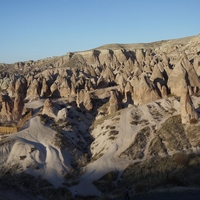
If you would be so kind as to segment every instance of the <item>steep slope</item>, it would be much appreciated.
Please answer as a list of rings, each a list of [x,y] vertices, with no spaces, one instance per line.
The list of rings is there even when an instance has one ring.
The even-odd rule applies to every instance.
[[[108,179],[106,179],[102,182],[101,178],[106,174],[112,172],[116,172],[118,177],[115,181],[115,187],[120,184],[120,180],[124,171],[131,165],[135,163],[143,163],[143,165],[153,158],[162,159],[174,155],[179,152],[194,153],[199,150],[190,141],[198,137],[198,133],[194,136],[190,137],[188,134],[188,128],[181,125],[180,116],[180,104],[176,99],[172,98],[170,99],[165,99],[142,105],[138,107],[130,107],[116,113],[105,120],[101,119],[99,125],[97,121],[94,129],[91,134],[94,138],[94,141],[91,145],[92,156],[90,164],[85,167],[85,173],[81,176],[79,184],[71,188],[71,192],[77,190],[82,194],[85,195],[89,193],[92,195],[97,194],[95,190],[87,189],[92,187],[91,183],[96,182],[99,178],[101,187],[98,184],[100,191],[103,184],[107,184]],[[199,122],[197,125],[193,125],[194,129],[199,130]]]
[[[35,117],[30,120],[30,127],[26,129],[15,134],[9,136],[1,142],[1,147],[0,145],[1,153],[1,169],[3,168],[5,170],[11,169],[15,166],[18,173],[22,171],[32,175],[41,176],[57,187],[62,185],[63,180],[64,182],[63,172],[69,170],[70,164],[70,157],[58,147],[54,146],[55,134],[57,133],[48,127],[43,125],[38,117]]]

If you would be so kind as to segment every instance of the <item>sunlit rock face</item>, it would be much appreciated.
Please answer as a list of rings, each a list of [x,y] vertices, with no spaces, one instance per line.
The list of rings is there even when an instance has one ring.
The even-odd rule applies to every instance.
[[[181,91],[181,98],[180,102],[181,110],[181,116],[182,122],[183,124],[187,124],[196,123],[198,119],[198,115],[193,104],[189,94],[188,88],[187,87],[183,87]]]
[[[200,126],[199,122],[200,88],[199,80],[200,72],[200,35],[194,37],[143,44],[115,44],[105,45],[91,50],[80,52],[70,52],[63,56],[48,58],[36,61],[19,62],[12,65],[0,64],[0,119],[1,125],[16,123],[20,122],[24,108],[33,108],[33,114],[19,131],[13,134],[0,135],[0,171],[2,176],[5,172],[6,179],[11,174],[11,180],[15,179],[14,184],[20,184],[18,177],[22,181],[30,179],[21,179],[20,174],[34,176],[46,187],[40,190],[46,194],[43,190],[49,189],[47,182],[42,182],[42,178],[49,182],[50,187],[60,187],[71,190],[80,189],[80,194],[86,195],[100,194],[98,185],[118,186],[117,191],[113,188],[114,194],[123,189],[121,185],[128,182],[132,188],[136,185],[144,185],[144,177],[148,178],[153,187],[160,186],[164,183],[171,185],[174,180],[182,184],[186,172],[189,181],[184,183],[194,185],[199,182],[200,175],[198,171],[199,164]],[[38,181],[32,181],[34,188],[38,188]]]

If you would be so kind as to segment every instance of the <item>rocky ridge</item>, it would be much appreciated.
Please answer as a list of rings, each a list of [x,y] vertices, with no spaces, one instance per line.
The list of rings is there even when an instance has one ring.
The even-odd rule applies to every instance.
[[[43,108],[39,113],[40,119],[44,124],[50,126],[56,133],[47,144],[44,140],[41,145],[61,148],[61,155],[70,154],[70,158],[64,162],[61,168],[65,171],[66,180],[62,181],[71,192],[87,183],[92,188],[92,181],[100,191],[102,184],[107,184],[111,191],[116,191],[122,187],[121,183],[129,182],[131,186],[136,183],[148,184],[142,180],[146,176],[151,177],[151,187],[161,184],[171,183],[168,178],[174,176],[173,169],[179,174],[178,178],[182,178],[179,164],[173,163],[165,169],[157,169],[153,172],[154,165],[149,161],[161,162],[165,159],[170,159],[170,164],[178,153],[182,153],[188,160],[184,167],[188,168],[189,162],[197,162],[192,167],[196,167],[200,164],[197,160],[199,148],[198,132],[199,128],[200,82],[200,35],[191,37],[145,44],[121,44],[105,45],[85,52],[71,52],[63,56],[34,61],[20,62],[12,64],[0,64],[1,73],[0,86],[1,90],[0,105],[0,119],[2,124],[8,121],[20,120],[25,105],[37,101],[44,100]],[[6,156],[12,149],[14,144],[21,141],[29,147],[30,143],[23,139],[23,129],[18,137],[8,136],[1,141],[1,151],[4,156],[5,144],[10,144]],[[44,167],[44,159],[38,160],[37,155],[31,158],[30,166],[34,167],[39,161],[39,173],[34,172],[37,177],[42,174]],[[6,171],[11,170],[14,163],[10,163],[10,160],[3,156],[1,161],[1,170],[8,166]],[[164,182],[160,179],[152,181],[152,173],[167,174]],[[19,165],[17,172],[21,170],[28,173],[23,160],[19,162],[15,159],[15,164]],[[116,177],[112,175],[112,184],[101,178],[112,172],[118,173]],[[150,167],[144,172],[138,172],[134,167],[143,164]],[[90,194],[90,189],[80,190],[83,195]],[[131,174],[136,176],[135,180],[130,180],[126,177]],[[41,140],[35,139],[34,149]],[[41,155],[45,155],[41,148],[37,149]],[[99,194],[98,190],[94,189],[94,194]],[[196,181],[191,172],[191,177]],[[85,177],[90,177],[86,182]],[[194,157],[186,157],[190,154]],[[50,179],[51,184],[55,183]]]

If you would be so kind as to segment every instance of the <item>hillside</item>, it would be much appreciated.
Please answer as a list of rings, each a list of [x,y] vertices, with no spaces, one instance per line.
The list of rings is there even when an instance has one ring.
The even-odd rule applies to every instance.
[[[1,91],[0,102],[0,120],[1,126],[17,124],[24,116],[28,108],[33,108],[33,115],[17,133],[1,133],[0,148],[0,163],[1,181],[26,194],[31,194],[34,199],[72,199],[76,189],[81,196],[94,199],[101,195],[104,186],[106,190],[107,198],[116,198],[122,194],[126,184],[131,188],[131,195],[143,193],[146,185],[151,191],[163,187],[170,187],[179,186],[199,188],[199,174],[200,159],[199,155],[200,105],[200,55],[200,35],[191,37],[162,41],[145,44],[109,44],[90,50],[82,52],[70,52],[63,56],[34,61],[27,61],[10,64],[0,64],[0,87]]]

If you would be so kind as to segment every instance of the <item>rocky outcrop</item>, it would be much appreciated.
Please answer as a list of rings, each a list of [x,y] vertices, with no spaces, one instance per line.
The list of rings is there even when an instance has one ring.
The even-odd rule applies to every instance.
[[[116,77],[116,82],[119,86],[121,94],[122,93],[124,93],[124,89],[126,85],[126,81],[127,82],[125,78],[124,79],[124,74],[123,73],[119,73]]]
[[[23,99],[26,97],[27,86],[27,82],[25,78],[21,78],[17,79],[15,86],[15,91],[17,94],[18,96],[20,94]]]
[[[93,107],[90,96],[89,91],[87,90],[81,89],[83,90],[81,90],[77,93],[76,102],[76,103],[79,108],[83,108],[87,110],[91,110]]]
[[[20,120],[21,117],[23,112],[24,106],[24,99],[21,93],[17,92],[16,95],[14,102],[14,107],[12,113],[13,120]]]
[[[196,122],[198,119],[198,115],[195,109],[189,94],[188,88],[187,87],[183,87],[181,91],[181,98],[180,102],[181,114],[181,119],[183,124],[187,124],[196,123]]]
[[[68,97],[69,96],[71,92],[67,79],[64,77],[62,77],[59,83],[58,82],[59,85],[58,89],[61,97]]]
[[[187,74],[186,81],[189,83],[187,84],[193,87],[195,86],[200,87],[200,81],[194,67],[190,62],[188,59],[186,54],[184,53],[186,52],[183,52],[181,58],[180,62],[186,71],[187,71]]]
[[[94,90],[93,84],[92,83],[90,79],[86,79],[84,89],[88,91],[90,91]]]
[[[111,90],[110,94],[109,103],[108,113],[111,114],[117,112],[121,107],[121,103],[119,98],[119,94],[117,90]]]
[[[13,81],[15,80],[11,81],[8,88],[7,87],[7,92],[10,97],[14,97],[15,95],[15,81]]]
[[[133,104],[133,99],[134,101],[133,96],[133,87],[129,81],[128,81],[125,87],[124,96],[124,100],[123,101],[129,104]]]
[[[168,87],[170,90],[171,94],[173,94],[179,96],[181,95],[181,91],[182,87],[183,87],[187,86],[186,79],[187,72],[185,68],[182,66],[181,62],[178,62],[175,66],[173,70],[168,75],[169,79],[168,80],[168,84],[167,82]]]
[[[84,90],[84,100],[83,104],[86,110],[91,110],[93,107],[89,92],[88,90]]]
[[[189,85],[192,87],[200,87],[200,81],[196,72],[193,66],[189,61],[185,52],[183,52],[179,60],[176,64],[174,68],[168,76],[169,77],[168,82],[168,86],[172,94],[174,94],[178,96],[181,96],[181,93],[182,87],[189,86]]]
[[[36,61],[19,62],[9,66],[1,64],[2,68],[12,69],[12,75],[7,72],[0,72],[0,87],[5,89],[11,98],[15,97],[16,92],[20,93],[24,99],[24,96],[28,100],[32,100],[40,98],[47,98],[49,97],[58,98],[62,97],[67,98],[71,97],[76,98],[77,91],[84,90],[90,92],[94,90],[103,89],[114,86],[118,86],[120,93],[124,98],[123,103],[126,102],[125,106],[129,104],[132,100],[136,105],[149,102],[161,98],[167,98],[169,94],[180,96],[182,86],[188,86],[190,95],[197,95],[200,88],[199,74],[200,76],[199,45],[199,37],[171,41],[164,41],[146,44],[117,44],[107,45],[91,50],[80,52],[69,53],[63,56]],[[83,98],[79,98],[83,92],[78,92],[80,93],[77,101],[77,105],[85,107]],[[20,69],[20,75],[13,74],[13,69],[15,74]],[[90,103],[87,103],[88,109],[91,107]]]
[[[115,63],[116,61],[116,56],[115,58],[113,50],[109,49],[103,49],[99,55],[99,60],[101,64],[101,65],[105,64],[109,66],[112,64],[110,63]]]
[[[168,94],[168,90],[166,86],[164,84],[161,88],[161,97],[163,98],[167,98]]]
[[[19,90],[15,93],[15,97],[13,101],[8,95],[1,95],[0,97],[0,101],[1,109],[0,118],[2,122],[7,121],[19,121],[22,116],[22,115],[24,108],[24,99],[23,94],[21,94]]]
[[[75,83],[71,83],[71,96],[76,96],[76,90]]]
[[[11,99],[8,95],[2,95],[1,93],[0,98],[1,110],[0,114],[0,118],[1,122],[8,121],[14,120],[13,119],[12,112],[14,105],[13,101]]]
[[[137,62],[141,65],[143,65],[144,59],[144,53],[143,49],[137,49],[135,53],[136,58]]]
[[[140,105],[144,103],[150,102],[155,100],[160,99],[160,97],[156,90],[155,86],[149,79],[145,74],[141,74],[139,77],[135,77],[131,80],[131,84],[133,87],[133,95],[134,105]]]
[[[193,65],[196,72],[199,77],[200,75],[200,57],[197,52],[193,59]]]
[[[110,67],[106,67],[105,65],[105,68],[102,73],[103,78],[107,80],[109,80],[109,82],[111,82],[115,80],[115,76],[111,68]]]
[[[50,89],[52,96],[52,97],[56,98],[60,98],[60,93],[58,89],[59,87],[58,83],[56,81],[51,85]]]
[[[122,64],[123,63],[127,61],[126,52],[124,49],[120,49],[118,50],[114,50],[114,55],[115,55],[118,62]]]
[[[59,110],[57,114],[57,120],[61,119],[62,120],[66,120],[68,115],[67,116],[68,112],[67,108],[62,108],[64,109]]]
[[[84,89],[83,89],[79,91],[77,91],[76,102],[77,107],[82,108],[83,108],[84,96]]]
[[[40,98],[41,90],[40,85],[37,79],[34,79],[31,83],[27,91],[27,94],[26,99],[30,100],[30,101]]]
[[[53,105],[52,101],[50,99],[46,99],[44,103],[44,106],[42,112],[43,115],[46,115],[50,117],[56,118],[57,117],[57,113],[58,111],[57,110]]]
[[[50,88],[45,77],[44,79],[43,77],[41,91],[40,95],[42,98],[46,98],[50,96],[51,94]]]

